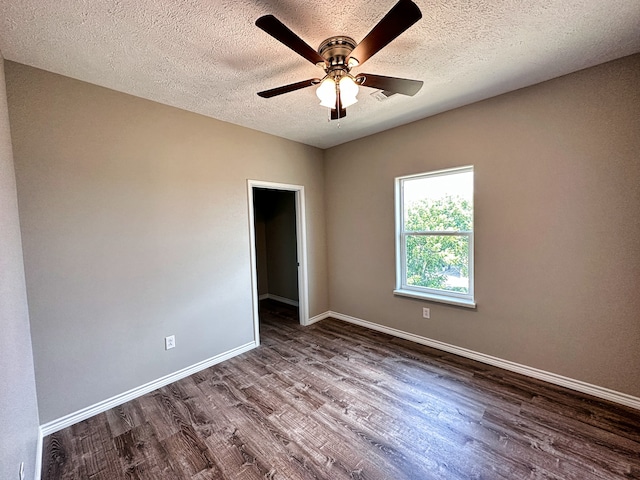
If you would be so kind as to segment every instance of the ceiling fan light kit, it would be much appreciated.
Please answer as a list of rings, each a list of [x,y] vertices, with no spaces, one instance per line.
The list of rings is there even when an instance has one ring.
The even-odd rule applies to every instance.
[[[351,37],[336,36],[325,39],[317,51],[326,61],[315,64],[324,69],[326,74],[315,93],[321,101],[319,105],[335,110],[339,99],[343,110],[356,103],[359,89],[355,79],[349,72],[351,67],[359,64],[356,58],[348,57],[357,44]]]
[[[272,15],[265,15],[256,21],[257,26],[307,60],[323,69],[325,74],[322,79],[314,78],[257,93],[260,97],[268,98],[301,89],[313,85],[317,85],[316,94],[320,101],[320,105],[331,109],[330,119],[334,120],[346,117],[346,108],[356,103],[360,85],[389,92],[412,96],[416,94],[423,85],[422,81],[368,74],[351,75],[351,69],[361,65],[420,19],[422,15],[417,5],[410,0],[400,0],[359,44],[351,37],[343,36],[334,36],[324,40],[316,51],[281,22]]]

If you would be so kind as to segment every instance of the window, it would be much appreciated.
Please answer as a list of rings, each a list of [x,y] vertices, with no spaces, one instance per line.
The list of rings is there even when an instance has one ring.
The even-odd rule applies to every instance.
[[[396,178],[396,285],[395,294],[475,308],[473,270],[473,167],[459,168]]]

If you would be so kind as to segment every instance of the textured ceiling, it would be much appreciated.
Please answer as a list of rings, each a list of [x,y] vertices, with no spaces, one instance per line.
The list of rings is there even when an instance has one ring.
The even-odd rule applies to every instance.
[[[339,122],[327,122],[327,110],[319,106],[313,87],[269,99],[259,98],[255,92],[322,75],[322,71],[256,27],[253,22],[264,14],[273,14],[314,48],[329,36],[343,34],[360,41],[397,1],[375,0],[282,0],[0,0],[0,48],[4,58],[318,147],[327,148],[424,117],[640,51],[640,0],[416,0],[424,18],[353,73],[362,72],[424,80],[423,89],[414,97],[395,95],[382,102],[370,95],[374,90],[361,88],[358,103],[348,109],[348,116]]]

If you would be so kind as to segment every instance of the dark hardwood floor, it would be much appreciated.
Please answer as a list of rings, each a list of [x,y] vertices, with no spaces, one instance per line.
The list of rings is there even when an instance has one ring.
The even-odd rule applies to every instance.
[[[297,322],[294,309],[269,301],[261,306],[261,347],[46,437],[44,445],[43,476],[44,480],[67,479],[280,479],[284,480],[307,479],[640,479],[640,412],[569,391],[546,383],[335,320],[326,320],[304,329]]]

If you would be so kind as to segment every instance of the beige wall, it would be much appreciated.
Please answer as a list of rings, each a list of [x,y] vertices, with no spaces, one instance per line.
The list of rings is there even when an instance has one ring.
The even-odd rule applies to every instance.
[[[310,147],[25,66],[8,62],[6,71],[25,264],[41,422],[50,421],[249,342],[253,341],[247,179],[304,185],[308,212],[309,288],[310,316],[328,310],[326,275],[322,151]],[[164,336],[176,334],[176,349],[164,351]]]
[[[5,86],[4,63],[0,55],[0,325],[2,329],[0,342],[0,479],[17,479],[21,462],[25,463],[25,478],[34,478],[39,424],[36,395],[34,370],[27,303],[14,169]]]
[[[331,149],[325,153],[325,170],[331,310],[640,397],[640,150],[640,55],[636,55],[527,88]],[[394,296],[394,177],[464,165],[475,165],[475,197],[476,311]],[[431,306],[431,321],[421,318],[421,306]]]

